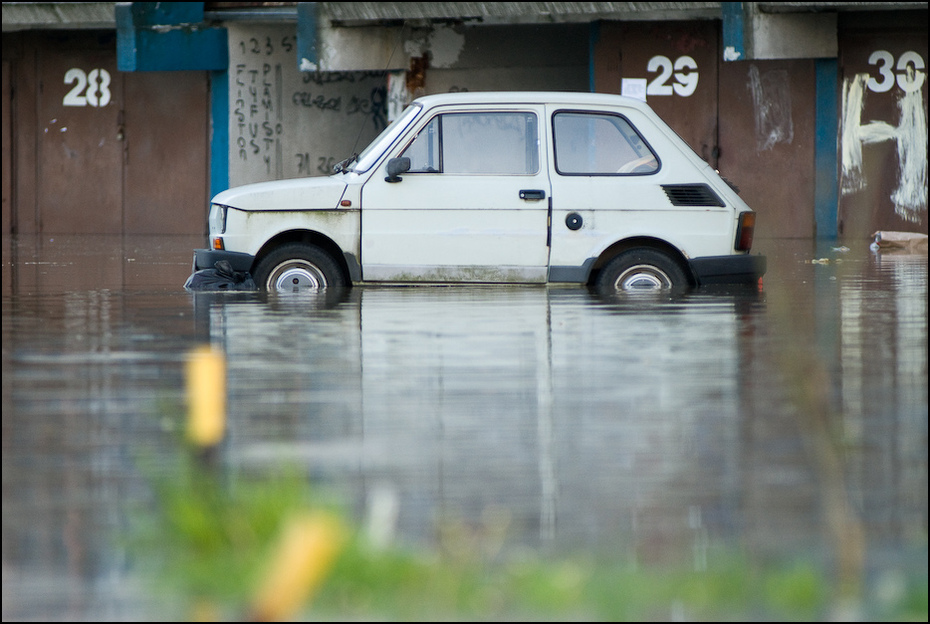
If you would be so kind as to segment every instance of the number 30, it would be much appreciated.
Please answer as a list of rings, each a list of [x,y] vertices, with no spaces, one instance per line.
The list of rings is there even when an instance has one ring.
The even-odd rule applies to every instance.
[[[881,80],[870,77],[868,83],[868,87],[871,91],[879,93],[890,91],[896,82],[901,89],[907,93],[919,90],[922,86],[926,76],[924,60],[919,53],[911,51],[904,52],[898,59],[896,68],[899,73],[895,77],[891,68],[895,66],[893,55],[886,50],[877,50],[870,55],[868,61],[869,65],[878,65],[878,70]],[[911,64],[913,68],[912,73],[908,71]]]

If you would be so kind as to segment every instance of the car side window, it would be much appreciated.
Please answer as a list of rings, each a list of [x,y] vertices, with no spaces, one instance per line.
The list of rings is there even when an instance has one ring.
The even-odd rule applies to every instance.
[[[409,157],[411,161],[410,173],[439,173],[441,165],[439,147],[440,125],[440,117],[436,116],[417,135],[414,140],[403,153],[403,156]]]
[[[419,133],[402,155],[411,158],[411,173],[528,175],[537,173],[539,169],[539,147],[537,118],[535,114],[524,112],[493,112],[489,113],[446,113],[433,118]]]
[[[651,174],[658,170],[660,160],[626,119],[618,115],[603,113],[573,112],[558,112],[553,117],[553,126],[556,172],[565,175],[596,175]]]

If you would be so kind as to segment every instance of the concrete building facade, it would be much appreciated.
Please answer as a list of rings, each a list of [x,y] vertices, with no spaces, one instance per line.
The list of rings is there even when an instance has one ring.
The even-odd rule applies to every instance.
[[[864,238],[878,229],[927,232],[927,3],[777,2],[527,3],[3,3],[3,233],[61,232],[178,234],[204,232],[209,197],[222,189],[250,182],[330,173],[332,164],[362,149],[416,95],[460,90],[550,90],[618,93],[644,99],[708,162],[739,187],[744,199],[759,212],[758,237]]]

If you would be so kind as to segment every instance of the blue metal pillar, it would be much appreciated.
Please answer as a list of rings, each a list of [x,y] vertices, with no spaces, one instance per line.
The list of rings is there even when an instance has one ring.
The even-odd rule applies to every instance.
[[[207,27],[204,23],[203,3],[185,2],[116,3],[115,12],[117,31],[117,68],[124,71],[226,70],[228,63],[227,29]]]
[[[721,2],[723,48],[723,61],[746,60],[744,29],[745,22],[743,6],[743,2]]]
[[[836,238],[838,234],[838,175],[837,144],[838,122],[838,64],[836,58],[815,59],[816,92],[815,115],[815,216],[816,237],[821,238]]]

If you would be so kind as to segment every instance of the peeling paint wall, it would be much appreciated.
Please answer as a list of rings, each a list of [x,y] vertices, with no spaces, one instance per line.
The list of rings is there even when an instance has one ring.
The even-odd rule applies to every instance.
[[[295,58],[296,29],[289,25],[229,24],[229,186],[275,179],[328,174],[335,163],[363,149],[413,98],[423,94],[467,90],[588,90],[587,54],[588,34],[587,25],[480,27],[437,25],[431,28],[414,28],[385,30],[373,38],[371,29],[330,28],[324,36],[321,67],[368,67],[363,70],[299,72]],[[341,56],[334,54],[332,43],[338,40],[358,43],[343,50]]]
[[[408,42],[409,51],[428,55],[429,66],[425,74],[424,93],[438,93],[458,91],[572,90],[589,91],[588,57],[589,33],[587,25],[556,25],[468,26],[437,26],[419,42]]]
[[[299,72],[296,60],[296,28],[292,25],[237,25],[229,25],[229,185],[234,186],[254,182],[288,178],[330,174],[334,164],[363,149],[387,124],[387,76],[380,71]]]
[[[404,43],[404,50],[410,57],[421,57],[428,53],[430,57],[430,66],[437,69],[441,69],[453,67],[460,57],[465,44],[465,35],[458,29],[447,26],[438,26],[434,29],[416,34]]]

